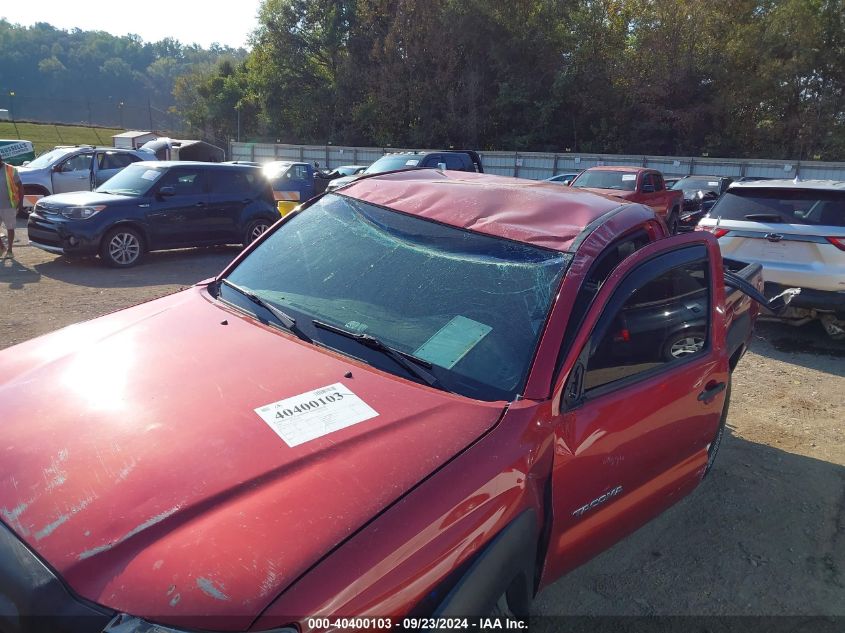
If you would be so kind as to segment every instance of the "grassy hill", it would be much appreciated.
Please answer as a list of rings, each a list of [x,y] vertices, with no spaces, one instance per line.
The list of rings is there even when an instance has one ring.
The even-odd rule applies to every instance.
[[[112,135],[119,134],[125,130],[119,129],[80,126],[60,125],[20,122],[0,121],[0,139],[12,139],[27,140],[33,142],[37,155],[57,145],[93,144],[112,146]]]

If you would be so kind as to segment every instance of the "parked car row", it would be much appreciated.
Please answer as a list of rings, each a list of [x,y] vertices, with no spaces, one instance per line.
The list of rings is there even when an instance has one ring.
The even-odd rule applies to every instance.
[[[403,169],[440,168],[448,171],[483,172],[479,155],[469,151],[404,152],[387,154],[368,167],[352,165],[327,172],[317,170],[308,162],[276,161],[261,165],[158,162],[138,162],[148,157],[144,151],[86,147],[57,148],[21,170],[25,185],[61,194],[40,199],[28,223],[31,243],[48,251],[73,256],[99,255],[106,263],[116,267],[134,266],[148,250],[216,244],[248,244],[280,218],[323,191],[339,191],[359,179]],[[570,187],[648,206],[664,221],[670,234],[701,228],[715,231],[728,256],[761,263],[770,292],[797,285],[805,289],[788,314],[795,324],[818,317],[832,337],[845,336],[845,237],[842,187],[836,184],[706,176],[686,176],[667,188],[661,173],[653,169],[619,166],[604,166],[558,175],[549,182],[568,182]],[[82,181],[103,184],[92,193],[68,193]],[[128,165],[133,168],[108,178]]]

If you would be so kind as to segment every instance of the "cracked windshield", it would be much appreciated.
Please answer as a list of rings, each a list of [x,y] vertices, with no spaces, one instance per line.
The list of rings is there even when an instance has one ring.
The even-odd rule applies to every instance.
[[[565,254],[441,225],[336,195],[328,195],[281,227],[227,277],[227,281],[251,292],[288,313],[317,340],[356,357],[369,350],[327,335],[325,328],[312,328],[314,319],[349,333],[374,337],[431,370],[445,389],[484,400],[512,399],[520,391],[569,256]],[[235,293],[222,286],[223,300],[230,300]],[[401,371],[401,367],[385,363],[387,371]]]

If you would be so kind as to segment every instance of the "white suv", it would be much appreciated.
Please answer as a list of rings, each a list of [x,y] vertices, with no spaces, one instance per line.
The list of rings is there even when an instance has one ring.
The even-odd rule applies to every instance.
[[[84,146],[59,146],[45,153],[23,166],[17,168],[25,193],[24,208],[33,207],[36,198],[61,193],[92,190],[134,162],[142,161],[157,160],[153,152],[146,150],[133,150],[83,145]]]
[[[831,181],[766,180],[734,183],[700,222],[698,228],[712,232],[718,237],[723,255],[728,258],[762,263],[767,295],[776,294],[790,287],[801,287],[801,294],[795,297],[784,317],[797,325],[818,317],[830,336],[837,339],[845,339],[845,182]]]

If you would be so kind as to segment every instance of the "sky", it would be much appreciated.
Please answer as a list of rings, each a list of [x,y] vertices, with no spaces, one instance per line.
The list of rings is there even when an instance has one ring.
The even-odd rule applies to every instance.
[[[229,0],[225,2],[218,0],[142,0],[134,2],[70,2],[66,0],[37,0],[30,2],[19,0],[0,1],[0,16],[12,23],[29,26],[37,22],[46,22],[60,29],[69,30],[73,28],[104,31],[117,36],[133,33],[150,42],[172,37],[184,44],[196,43],[206,48],[214,42],[233,47],[246,47],[249,34],[257,25],[257,12],[261,0]]]

